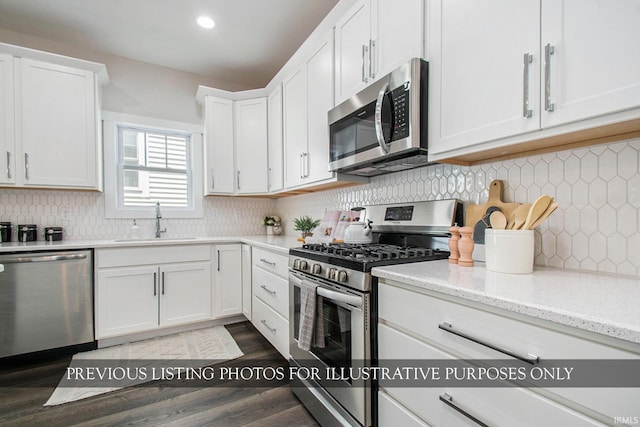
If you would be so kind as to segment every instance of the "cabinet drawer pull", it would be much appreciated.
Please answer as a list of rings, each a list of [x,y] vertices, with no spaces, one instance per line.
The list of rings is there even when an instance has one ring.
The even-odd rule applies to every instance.
[[[8,151],[6,153],[7,165],[6,163],[7,169],[7,178],[11,179],[12,178],[11,165],[11,153],[12,152]]]
[[[274,262],[269,261],[263,258],[261,258],[260,261],[264,263],[273,267],[277,266],[276,265],[276,263]]]
[[[210,170],[211,174],[211,189],[214,190],[215,188],[215,181],[214,172],[213,168]]]
[[[494,350],[512,357],[532,365],[536,365],[539,361],[539,357],[535,355],[531,354],[527,354],[526,356],[520,355],[512,351],[499,346],[493,344],[487,343],[481,340],[463,332],[454,329],[452,325],[448,323],[442,323],[438,325],[438,328],[450,333],[456,335]]]
[[[270,332],[274,334],[276,333],[276,329],[275,328],[271,328],[267,323],[266,320],[261,320],[261,322]]]
[[[523,117],[528,118],[532,118],[532,109],[529,108],[530,101],[529,98],[529,73],[530,65],[533,61],[533,55],[526,53],[524,54],[523,69]]]
[[[239,191],[241,187],[240,184],[240,172],[238,169],[237,174],[237,188]]]
[[[375,47],[376,43],[374,39],[370,39],[369,44],[369,75],[371,79],[375,79]]]
[[[361,74],[361,81],[366,83],[365,72],[365,59],[366,49],[366,45],[363,44],[362,46],[361,61],[362,65]]]
[[[274,296],[276,295],[276,291],[273,291],[267,288],[264,284],[260,286],[261,288],[270,294]]]
[[[165,293],[165,273],[164,270],[161,274],[162,286],[162,295],[166,294]]]
[[[555,51],[554,46],[549,43],[545,45],[545,74],[544,78],[545,92],[545,111],[551,112],[554,111],[555,105],[551,101],[551,55],[553,55]]]
[[[152,273],[154,274],[153,285],[154,283],[153,290],[153,295],[156,296],[157,294],[157,272]]]
[[[26,153],[24,154],[25,170],[25,179],[28,180],[29,178],[29,157],[28,153]]]
[[[217,250],[217,271],[220,271],[220,250]]]
[[[489,425],[481,421],[477,418],[467,412],[453,403],[453,397],[447,393],[445,393],[439,396],[439,400],[441,401],[455,410],[480,426],[489,427]]]

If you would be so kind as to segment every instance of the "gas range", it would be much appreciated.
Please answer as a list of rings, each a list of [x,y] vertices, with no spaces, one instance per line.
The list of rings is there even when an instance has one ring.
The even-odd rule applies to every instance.
[[[317,243],[313,244],[305,244],[300,248],[291,249],[289,267],[293,270],[304,272],[312,276],[354,288],[363,291],[371,290],[371,277],[370,272],[373,267],[434,260],[447,258],[449,253],[439,249],[411,246],[405,246],[381,243],[361,244],[337,243]]]
[[[322,370],[334,367],[346,369],[374,366],[376,362],[377,322],[377,280],[370,271],[375,267],[434,260],[449,257],[448,246],[449,229],[455,222],[462,223],[462,204],[456,199],[398,204],[370,206],[366,208],[366,223],[371,222],[371,243],[355,243],[307,244],[289,251],[289,324],[290,362],[292,367]],[[340,384],[325,379],[292,379],[291,389],[322,425],[349,425],[370,427],[376,410],[372,380],[363,376]]]

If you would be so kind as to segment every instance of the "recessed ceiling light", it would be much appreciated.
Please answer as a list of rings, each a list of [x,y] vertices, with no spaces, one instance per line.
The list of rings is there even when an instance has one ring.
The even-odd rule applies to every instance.
[[[197,18],[197,22],[199,26],[206,29],[210,29],[214,27],[215,23],[212,18],[202,15]]]

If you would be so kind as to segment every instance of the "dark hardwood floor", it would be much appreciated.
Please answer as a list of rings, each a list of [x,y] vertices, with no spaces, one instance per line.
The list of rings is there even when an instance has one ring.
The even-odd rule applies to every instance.
[[[1,367],[2,383],[10,386],[0,388],[0,426],[119,426],[123,425],[162,426],[223,426],[228,427],[243,426],[260,427],[283,426],[319,426],[312,417],[294,396],[286,382],[260,387],[248,387],[238,381],[202,387],[182,387],[173,382],[157,381],[151,385],[131,387],[86,399],[50,407],[43,406],[62,377],[70,360],[70,356],[59,357],[17,366]],[[255,329],[248,321],[226,326],[245,356],[216,366],[245,366],[272,365],[286,366],[287,362]]]

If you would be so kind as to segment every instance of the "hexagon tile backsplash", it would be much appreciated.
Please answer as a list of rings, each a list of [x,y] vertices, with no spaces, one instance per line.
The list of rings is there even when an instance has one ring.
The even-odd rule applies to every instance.
[[[558,210],[536,229],[536,264],[640,276],[640,139],[625,141],[483,164],[470,167],[450,165],[433,165],[408,171],[372,178],[369,184],[281,199],[277,203],[277,210],[289,218],[304,214],[320,218],[325,210],[335,210],[374,204],[454,198],[462,199],[465,204],[485,202],[488,196],[488,185],[494,179],[504,180],[505,186],[503,200],[510,202],[531,202],[544,193],[555,198],[559,205]],[[287,222],[287,234],[294,234],[291,223]]]
[[[262,217],[271,214],[281,215],[288,235],[296,235],[291,219],[302,214],[320,218],[326,210],[341,210],[363,205],[457,198],[466,204],[484,202],[488,195],[488,185],[494,179],[502,179],[505,184],[503,199],[508,202],[531,202],[542,194],[550,194],[559,204],[559,208],[550,218],[536,229],[536,264],[639,276],[640,271],[640,138],[626,141],[490,163],[468,167],[449,165],[435,165],[373,178],[369,184],[284,198],[276,200],[226,197],[206,197],[204,203],[205,219],[162,219],[168,229],[167,236],[210,236],[263,234]],[[40,227],[63,225],[68,239],[114,239],[126,237],[132,220],[104,219],[104,196],[100,193],[60,191],[0,189],[0,221],[10,221],[15,224],[34,223]],[[139,220],[143,235],[153,236],[154,219]],[[62,222],[63,213],[69,218]]]

